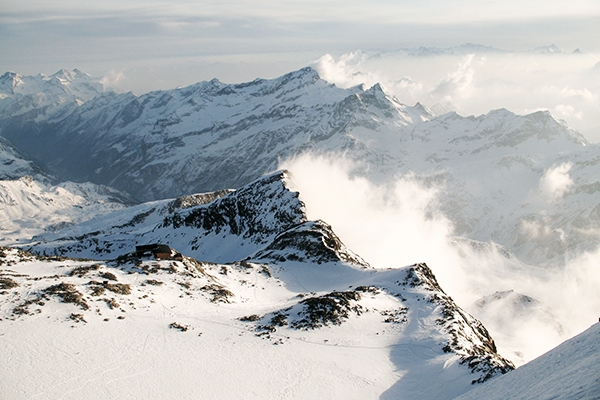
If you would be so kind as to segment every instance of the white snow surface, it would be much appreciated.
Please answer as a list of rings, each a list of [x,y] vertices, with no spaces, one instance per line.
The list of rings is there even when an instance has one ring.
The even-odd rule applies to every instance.
[[[454,304],[441,293],[409,268],[380,271],[342,263],[286,263],[268,266],[254,263],[204,264],[185,257],[182,261],[158,261],[152,260],[108,262],[36,257],[3,247],[0,257],[0,315],[0,373],[0,387],[6,399],[56,398],[69,399],[209,398],[214,399],[251,398],[450,399],[472,388],[471,382],[486,374],[477,369],[472,373],[463,360],[474,346],[484,346],[477,321],[456,311],[455,318],[441,315]],[[353,292],[347,315],[338,323],[324,322],[308,329],[292,328],[295,320],[302,324],[303,300],[325,298],[336,290]],[[285,312],[289,325],[274,326],[271,317]],[[451,342],[457,329],[463,337],[448,353],[441,348]],[[65,291],[76,297],[66,298]]]
[[[600,323],[596,323],[582,333],[570,339],[538,358],[504,376],[500,376],[493,379],[457,398],[457,400],[494,399],[568,399],[591,400],[600,398]]]
[[[28,176],[15,180],[6,180],[0,181],[0,245],[10,245],[30,241],[32,237],[47,231],[58,230],[71,225],[118,210],[126,208],[132,204],[132,200],[125,194],[110,188],[88,183],[81,183],[65,182],[53,186],[46,182],[41,182]]]
[[[34,76],[24,76],[10,71],[0,77],[0,114],[4,117],[20,115],[35,109],[51,108],[55,113],[64,106],[68,106],[70,103],[81,104],[105,92],[111,90],[103,86],[100,78],[94,78],[78,70],[67,70],[63,69],[50,76],[42,74]],[[63,111],[58,111],[60,115]]]
[[[42,181],[46,181],[50,179],[35,162],[26,158],[23,154],[16,149],[12,144],[2,137],[0,137],[0,180],[13,180],[21,178],[25,176],[31,176]]]

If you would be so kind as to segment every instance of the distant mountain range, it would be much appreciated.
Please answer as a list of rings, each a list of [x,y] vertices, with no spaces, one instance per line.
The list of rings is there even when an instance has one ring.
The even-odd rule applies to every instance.
[[[362,173],[381,183],[408,172],[425,185],[440,187],[443,193],[442,210],[453,222],[458,235],[481,241],[492,240],[511,249],[525,262],[561,264],[567,251],[576,253],[596,247],[600,225],[597,196],[599,189],[596,145],[590,145],[581,135],[544,111],[520,117],[506,110],[496,110],[478,117],[462,117],[454,113],[437,116],[423,105],[408,106],[386,93],[382,87],[341,89],[322,80],[314,70],[307,68],[274,79],[231,85],[214,80],[179,89],[152,92],[141,96],[103,92],[100,82],[77,71],[62,71],[50,77],[24,77],[9,72],[2,77],[4,98],[0,102],[0,134],[17,149],[60,180],[87,181],[116,188],[142,201],[170,198],[194,193],[239,187],[277,168],[281,160],[308,152],[315,154],[341,154],[362,164]],[[564,180],[564,190],[554,190],[552,178]]]
[[[465,43],[465,44],[449,47],[429,47],[423,46],[411,48],[401,48],[391,51],[382,52],[372,51],[361,53],[370,58],[375,58],[383,56],[391,56],[396,55],[418,57],[453,56],[457,56],[473,54],[528,54],[535,55],[544,54],[548,55],[559,54],[582,54],[581,50],[577,49],[570,53],[565,52],[554,44],[543,46],[528,50],[519,51],[502,49],[475,43]]]

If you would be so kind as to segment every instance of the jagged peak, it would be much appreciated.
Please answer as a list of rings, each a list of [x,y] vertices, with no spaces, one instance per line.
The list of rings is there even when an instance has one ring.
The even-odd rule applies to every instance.
[[[373,85],[367,90],[364,92],[367,93],[376,94],[385,96],[389,96],[389,95],[384,88],[380,83],[376,83]]]
[[[0,79],[4,80],[9,79],[19,78],[23,76],[13,71],[6,71],[0,78]]]
[[[3,93],[7,95],[11,95],[14,94],[14,89],[19,85],[23,83],[23,76],[17,73],[9,71],[3,74],[0,78],[0,93]]]
[[[314,220],[301,223],[290,228],[276,236],[274,240],[264,249],[249,257],[250,260],[264,260],[276,262],[294,261],[315,263],[344,262],[354,266],[366,268],[370,265],[359,256],[348,249],[334,232],[331,226],[322,220]]]
[[[318,73],[315,69],[309,66],[297,70],[283,76],[291,76],[301,78],[307,78],[319,80],[321,78]]]
[[[199,205],[207,204],[230,193],[235,191],[233,190],[223,190],[212,192],[205,193],[201,193],[179,197],[169,203],[166,207],[168,213],[172,213],[179,210],[182,210]]]
[[[501,108],[499,109],[495,109],[490,111],[486,114],[485,115],[486,117],[495,116],[503,116],[501,117],[508,116],[515,116],[517,115],[505,108]]]
[[[403,104],[391,94],[388,93],[380,83],[376,83],[361,94],[357,94],[358,97],[362,99],[370,97],[375,99],[376,103],[380,106],[389,107],[394,103],[401,105]]]
[[[286,169],[281,169],[266,174],[258,178],[243,186],[240,190],[250,186],[260,185],[273,183],[278,181],[282,183],[287,189],[287,185],[292,178],[292,175],[290,171]]]
[[[307,84],[311,84],[322,80],[317,71],[309,66],[300,69],[286,74],[277,78],[270,80],[268,80],[264,83],[276,85],[274,87],[279,87],[287,84],[294,81],[294,86],[299,87]]]
[[[419,102],[417,102],[414,106],[414,108],[421,112],[421,113],[426,115],[430,117],[431,119],[436,117],[437,116],[435,112],[434,112],[428,107]]]
[[[58,79],[61,84],[69,84],[78,81],[99,82],[101,78],[94,78],[88,74],[83,72],[78,69],[69,70],[67,69],[61,69],[49,77],[44,77],[51,80],[53,78]]]
[[[106,257],[115,252],[122,252],[127,243],[121,240],[122,234],[133,229],[144,232],[136,236],[136,240],[151,242],[161,241],[168,245],[180,248],[209,262],[239,261],[269,243],[278,234],[307,221],[304,205],[298,198],[298,194],[287,187],[287,171],[280,170],[262,177],[236,190],[229,190],[180,198],[162,203],[141,205],[136,215],[120,213],[108,221],[94,221],[90,227],[76,227],[73,232],[63,231],[59,239],[60,245],[56,247],[56,243],[40,245],[40,249],[50,246],[49,250],[89,256],[91,252],[96,257]],[[100,251],[95,250],[97,246],[89,246],[90,240],[104,244],[119,242],[119,247],[108,247]],[[185,232],[190,230],[194,232],[190,239],[185,239]],[[231,243],[235,243],[238,250],[231,253]]]
[[[55,73],[50,76],[55,77],[71,79],[74,79],[72,78],[76,75],[75,71],[69,70],[62,68],[64,69],[61,69]]]
[[[550,54],[555,54],[562,53],[562,51],[554,44],[552,44],[548,46],[543,46],[535,48],[533,51],[537,53]]]
[[[289,84],[293,89],[322,80],[316,71],[311,67],[306,67],[299,70],[291,72],[279,77],[271,79],[266,79],[258,78],[250,82],[231,84],[224,83],[215,77],[209,81],[204,81],[182,88],[172,89],[180,92],[185,96],[197,93],[199,94],[204,93],[223,95],[232,94],[244,89],[252,88],[262,95],[274,93]]]
[[[77,69],[72,70],[62,69],[49,76],[41,73],[33,76],[25,76],[12,72],[5,73],[0,79],[0,93],[10,96],[17,95],[23,95],[27,96],[34,95],[40,101],[46,105],[50,103],[61,104],[66,100],[80,105],[82,103],[104,93],[112,91],[113,90],[105,87],[100,78],[93,77]]]

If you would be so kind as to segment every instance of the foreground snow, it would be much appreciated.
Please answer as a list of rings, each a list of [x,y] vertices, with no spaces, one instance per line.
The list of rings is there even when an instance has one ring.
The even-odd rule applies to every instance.
[[[0,256],[0,331],[3,356],[0,360],[2,394],[12,399],[47,398],[126,398],[378,398],[441,399],[463,394],[477,383],[511,369],[511,364],[494,353],[495,345],[481,324],[456,306],[443,292],[427,267],[422,265],[383,271],[345,262],[288,262],[268,265],[245,261],[226,264],[200,263],[185,256],[182,261],[159,261],[126,257],[104,262],[58,257],[37,257],[16,249],[2,248]]]
[[[600,399],[600,324],[597,323],[582,333],[536,359],[506,375],[494,379],[458,398],[461,400],[482,399]]]

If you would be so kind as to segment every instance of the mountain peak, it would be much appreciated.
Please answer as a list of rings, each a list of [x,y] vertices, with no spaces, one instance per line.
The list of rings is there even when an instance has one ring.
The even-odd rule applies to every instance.
[[[118,214],[109,222],[103,220],[93,221],[72,231],[66,230],[57,235],[44,236],[44,240],[56,241],[49,245],[43,243],[37,244],[37,251],[46,252],[104,258],[122,254],[134,246],[136,241],[164,243],[206,261],[215,262],[229,262],[241,260],[268,244],[278,234],[307,221],[303,203],[298,199],[298,193],[289,189],[289,175],[284,169],[262,177],[238,189],[190,196],[174,200],[166,200],[141,206],[137,211]],[[124,241],[122,235],[133,231],[139,234]],[[81,237],[81,230],[87,233]],[[90,246],[91,242],[99,245]]]
[[[367,92],[378,93],[386,94],[386,93],[381,84],[379,83],[380,82],[376,83],[367,90]]]
[[[315,262],[319,264],[323,263],[343,261],[358,267],[366,268],[370,265],[359,256],[355,254],[347,248],[333,231],[330,225],[321,220],[305,222],[295,226],[278,235],[267,247],[249,258],[254,261],[272,261],[276,262],[294,261],[306,263]]]
[[[309,66],[303,68],[296,71],[291,72],[280,77],[274,79],[275,82],[287,84],[289,82],[297,82],[297,86],[301,86],[307,84],[311,84],[321,80],[321,78],[316,70]]]
[[[292,74],[297,74],[301,76],[305,76],[317,79],[321,79],[318,73],[315,69],[310,66],[308,66],[295,71],[297,72],[292,72]]]
[[[538,47],[533,50],[534,53],[545,54],[558,54],[563,52],[554,44],[550,44],[552,45]]]
[[[0,78],[0,94],[9,95],[13,95],[16,87],[22,83],[22,78],[23,78],[20,74],[13,72],[5,72]]]
[[[67,82],[72,82],[76,80],[94,80],[91,76],[77,69],[70,70],[62,69],[50,76],[55,77],[59,79],[69,81]]]

